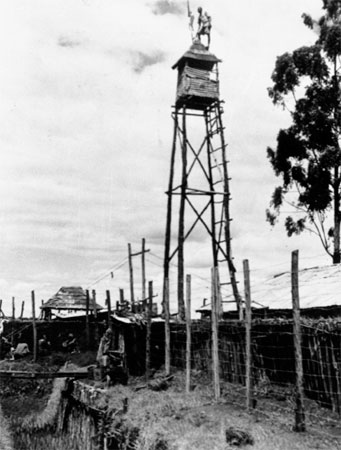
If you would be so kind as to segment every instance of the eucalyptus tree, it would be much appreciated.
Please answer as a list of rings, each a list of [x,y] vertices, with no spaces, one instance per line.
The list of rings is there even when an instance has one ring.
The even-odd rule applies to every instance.
[[[278,221],[278,217],[284,205],[289,205],[295,213],[294,218],[290,215],[284,220],[288,236],[299,234],[305,230],[309,230],[318,236],[326,252],[332,257],[333,263],[340,263],[340,228],[341,214],[340,210],[341,160],[340,140],[341,128],[340,90],[341,48],[341,0],[323,0],[323,9],[324,15],[317,20],[306,14],[302,14],[303,22],[318,36],[314,45],[301,47],[291,52],[287,52],[277,58],[272,76],[273,85],[268,89],[269,95],[275,105],[280,105],[289,110],[292,121],[288,128],[280,130],[277,137],[277,145],[275,149],[267,148],[267,155],[275,173],[281,180],[281,184],[276,187],[272,195],[269,208],[266,212],[267,220],[273,225]]]

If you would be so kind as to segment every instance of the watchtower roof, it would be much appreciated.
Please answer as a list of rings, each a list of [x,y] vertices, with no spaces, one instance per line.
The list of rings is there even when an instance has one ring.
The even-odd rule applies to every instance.
[[[221,60],[207,50],[207,48],[200,42],[194,42],[191,46],[184,54],[171,68],[174,69],[180,67],[184,64],[186,60],[192,60],[201,61],[208,64],[208,65],[212,66],[216,63],[221,62]]]

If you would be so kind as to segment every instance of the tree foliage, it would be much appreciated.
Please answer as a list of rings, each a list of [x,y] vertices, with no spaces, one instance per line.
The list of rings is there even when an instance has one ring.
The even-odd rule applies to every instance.
[[[341,0],[323,0],[323,7],[324,14],[318,21],[303,13],[303,23],[315,32],[318,37],[314,45],[301,47],[291,52],[287,52],[277,58],[272,76],[273,85],[267,90],[274,104],[289,109],[293,121],[289,128],[280,130],[277,137],[277,148],[267,148],[267,156],[275,173],[281,180],[281,185],[276,187],[270,202],[270,208],[266,211],[267,219],[273,226],[276,222],[282,206],[287,203],[298,213],[297,218],[287,217],[285,224],[288,235],[299,234],[305,230],[310,230],[318,235],[327,253],[332,256],[334,262],[340,262],[340,190],[341,162],[340,139],[341,121],[340,90],[341,32]],[[331,216],[333,220],[332,228],[327,229],[327,223]],[[291,104],[295,105],[290,109]]]

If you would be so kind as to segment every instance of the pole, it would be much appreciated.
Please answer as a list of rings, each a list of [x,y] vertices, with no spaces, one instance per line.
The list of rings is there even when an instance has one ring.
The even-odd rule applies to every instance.
[[[295,397],[296,401],[295,416],[295,422],[294,431],[301,432],[306,430],[305,421],[305,417],[303,399],[304,394],[303,383],[303,365],[302,360],[301,337],[300,314],[299,292],[298,273],[298,250],[292,251],[292,266],[291,273],[292,293],[293,315],[293,328],[294,340],[295,360],[296,382],[296,386]]]
[[[12,318],[14,321],[15,317],[15,297],[12,297]]]
[[[147,319],[146,340],[146,381],[149,381],[150,376],[151,354],[151,319],[152,313],[153,291],[153,282],[149,280],[148,289],[149,295],[147,313]]]
[[[33,336],[33,361],[36,362],[37,358],[37,330],[36,325],[35,306],[35,292],[33,291],[31,291],[32,309],[32,316]]]
[[[110,290],[107,290],[106,293],[106,298],[108,313],[108,328],[110,328],[112,327],[111,314],[111,303]]]
[[[187,275],[186,278],[186,393],[190,393],[191,383],[191,275]]]
[[[22,301],[21,308],[20,319],[24,318],[23,317],[24,311],[25,301]]]
[[[252,364],[251,357],[252,359],[251,350],[251,325],[252,321],[251,300],[250,280],[249,261],[244,259],[243,263],[244,279],[245,301],[245,313],[246,353],[246,408],[249,413],[252,406]]]
[[[171,359],[170,342],[170,319],[169,296],[169,281],[167,277],[164,281],[164,290],[165,288],[164,303],[165,325],[165,367],[166,375],[170,375],[170,363]]]
[[[211,290],[212,290],[211,313],[212,339],[212,363],[213,367],[214,387],[215,398],[217,401],[220,397],[220,388],[219,365],[218,340],[218,321],[217,306],[218,298],[217,273],[217,269],[215,266],[212,270],[212,282],[211,280],[212,285]]]
[[[145,238],[142,238],[142,242],[141,261],[142,279],[142,299],[144,300],[146,297],[146,284],[145,265],[145,252],[146,254],[145,245]]]
[[[128,254],[129,266],[130,282],[130,286],[131,302],[132,310],[134,313],[134,284],[133,271],[132,256],[131,245],[132,244],[128,243]]]
[[[86,290],[86,340],[87,348],[89,348],[90,342],[90,334],[89,315],[90,297],[90,295],[89,290]]]
[[[124,289],[121,289],[120,287],[119,292],[120,300],[120,304],[123,305],[124,303]]]
[[[164,275],[163,298],[163,307],[165,310],[166,296],[167,292],[166,285],[167,282],[168,286],[169,291],[169,278],[170,250],[171,236],[172,214],[172,195],[174,176],[174,170],[176,149],[176,145],[178,129],[178,115],[176,110],[174,118],[174,128],[172,148],[170,166],[170,173],[168,185],[167,198],[167,210],[166,223],[165,240],[164,263]]]
[[[98,330],[97,311],[96,294],[96,290],[92,290],[92,303],[94,315],[95,329],[94,337],[95,337],[94,341],[95,341],[94,343],[97,347],[98,341]]]
[[[185,214],[185,207],[187,187],[187,144],[186,121],[186,108],[184,105],[183,110],[182,133],[183,133],[182,140],[182,150],[181,154],[182,162],[182,174],[181,189],[180,202],[179,215],[178,238],[178,313],[181,320],[185,319],[184,289],[184,252],[185,230],[185,222],[184,218]]]

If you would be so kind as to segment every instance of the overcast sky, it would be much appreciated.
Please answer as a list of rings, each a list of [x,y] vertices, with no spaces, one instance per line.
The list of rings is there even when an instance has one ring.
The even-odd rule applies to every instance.
[[[1,148],[0,181],[0,295],[8,309],[12,295],[19,301],[29,300],[31,290],[35,290],[38,301],[51,297],[61,286],[78,285],[103,291],[110,288],[115,300],[120,286],[128,291],[126,258],[128,241],[137,252],[144,236],[151,251],[147,259],[147,277],[154,281],[157,291],[162,277],[162,264],[166,209],[166,199],[173,125],[170,115],[175,96],[176,74],[170,67],[191,45],[185,1],[180,0],[3,0],[0,6],[0,53],[2,64],[0,76],[0,142]],[[320,17],[322,0],[243,0],[190,1],[194,11],[201,5],[213,18],[211,51],[223,60],[220,69],[221,97],[226,101],[224,118],[231,180],[233,252],[242,286],[242,260],[248,258],[255,279],[290,268],[290,251],[300,248],[301,266],[331,263],[313,236],[288,239],[282,226],[272,230],[265,220],[265,210],[277,181],[266,158],[266,147],[275,145],[278,130],[290,124],[287,113],[272,105],[267,93],[276,56],[316,40],[316,35],[302,24],[301,14],[305,12]],[[210,261],[202,257],[205,240],[198,244],[198,251],[186,256],[187,271],[203,284],[195,299],[196,305],[200,305],[210,274]],[[135,279],[140,277],[137,261]]]

